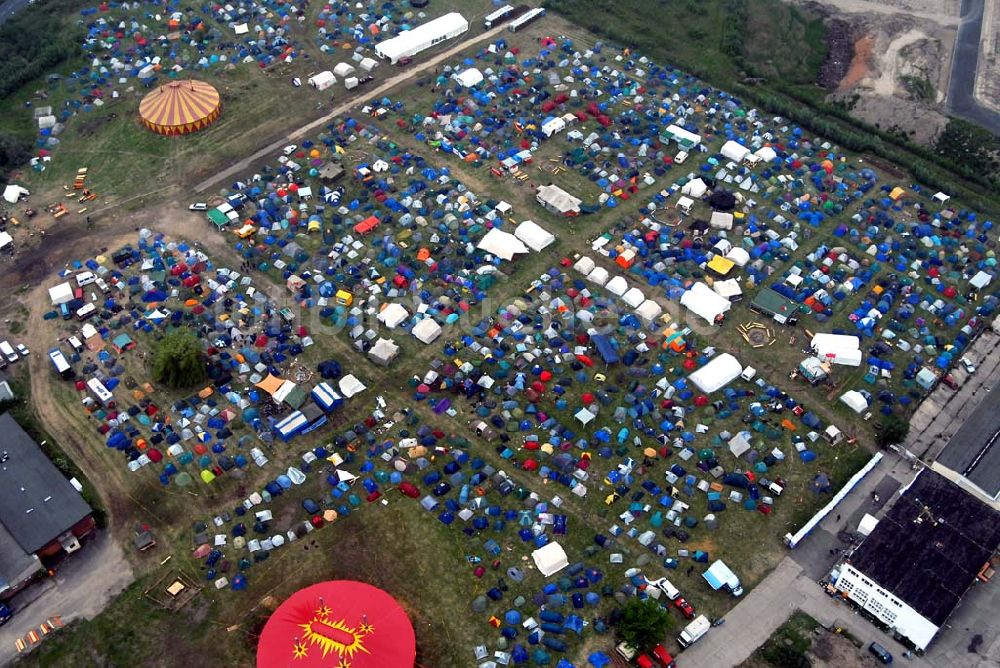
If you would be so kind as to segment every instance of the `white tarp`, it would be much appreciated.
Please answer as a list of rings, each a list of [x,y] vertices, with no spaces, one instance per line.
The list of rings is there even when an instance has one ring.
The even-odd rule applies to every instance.
[[[857,336],[849,335],[839,335],[823,333],[819,333],[814,335],[810,345],[821,359],[842,365],[853,366],[860,366],[863,355],[860,349],[860,341]]]
[[[68,282],[64,282],[49,289],[49,295],[54,307],[73,300],[74,294],[72,285]]]
[[[376,318],[390,329],[392,329],[400,325],[409,315],[406,309],[401,304],[395,303],[389,303],[379,313]]]
[[[683,195],[686,195],[696,199],[700,198],[704,195],[708,188],[704,181],[700,178],[696,178],[683,185],[681,191]]]
[[[514,231],[514,235],[532,250],[538,252],[555,242],[555,236],[531,220],[526,220],[519,224]]]
[[[469,27],[468,21],[460,14],[456,12],[452,12],[422,24],[411,30],[405,31],[394,37],[378,43],[375,48],[378,56],[389,60],[394,64],[400,59],[414,55],[444,40],[455,37],[467,31]]]
[[[20,186],[14,184],[10,184],[5,187],[3,194],[3,197],[5,201],[12,204],[16,204],[22,196],[27,196],[31,193],[26,189]]]
[[[728,353],[723,353],[716,356],[707,364],[689,375],[689,380],[699,388],[704,394],[710,394],[724,387],[741,375],[742,367],[736,358]]]
[[[338,384],[341,394],[347,398],[350,398],[367,389],[363,383],[352,374],[349,374],[339,379]]]
[[[731,301],[736,297],[742,296],[742,290],[737,279],[729,279],[727,280],[718,280],[713,283],[713,290],[721,296]]]
[[[428,317],[421,320],[412,328],[411,332],[417,339],[426,344],[430,344],[441,334],[442,328],[436,321]]]
[[[460,86],[468,88],[472,87],[482,82],[484,79],[482,72],[478,69],[473,67],[465,70],[463,72],[454,74],[453,78]]]
[[[749,149],[735,141],[729,140],[721,148],[721,154],[728,159],[737,162],[742,162],[745,157],[750,153]]]
[[[533,552],[531,556],[536,566],[544,577],[548,577],[558,572],[568,566],[568,559],[564,550],[560,544],[556,542],[551,542]]]
[[[728,311],[732,305],[730,301],[719,295],[704,283],[698,282],[681,296],[681,305],[686,307],[710,324],[714,325],[718,316]]]
[[[512,234],[503,231],[497,228],[492,228],[478,243],[477,248],[493,255],[507,261],[511,261],[516,254],[528,254],[528,249],[522,241]]]
[[[868,402],[864,395],[860,392],[855,390],[850,390],[841,395],[840,401],[845,404],[856,413],[860,414],[869,408]]]

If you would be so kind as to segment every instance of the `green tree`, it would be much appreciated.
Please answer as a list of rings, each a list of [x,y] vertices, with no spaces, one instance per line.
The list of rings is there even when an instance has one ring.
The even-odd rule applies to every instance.
[[[152,375],[155,380],[172,388],[189,388],[205,380],[206,376],[206,368],[200,341],[192,332],[184,329],[174,329],[166,334],[156,345],[154,353]]]
[[[652,599],[631,599],[624,608],[623,613],[617,627],[619,637],[626,643],[640,651],[647,651],[664,639],[671,624],[671,618],[667,611]]]
[[[908,433],[910,426],[908,422],[898,416],[893,414],[888,416],[882,420],[877,429],[876,440],[878,445],[884,449],[890,445],[902,443],[905,439]]]

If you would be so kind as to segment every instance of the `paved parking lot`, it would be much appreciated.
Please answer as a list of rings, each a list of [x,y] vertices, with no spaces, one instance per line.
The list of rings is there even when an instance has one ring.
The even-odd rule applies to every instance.
[[[959,365],[951,374],[960,385],[957,392],[941,384],[923,401],[910,420],[911,427],[905,445],[907,449],[927,462],[933,461],[962,424],[973,413],[985,394],[991,391],[1000,373],[1000,336],[988,329],[974,343],[966,354],[977,364],[976,373],[969,375]]]
[[[947,666],[951,668],[994,668],[1000,665],[1000,612],[1000,584],[995,580],[988,583],[977,582],[962,600],[953,615],[927,652],[927,657],[936,666]],[[976,648],[975,652],[969,652],[970,645]],[[980,640],[974,643],[975,636],[979,636]]]

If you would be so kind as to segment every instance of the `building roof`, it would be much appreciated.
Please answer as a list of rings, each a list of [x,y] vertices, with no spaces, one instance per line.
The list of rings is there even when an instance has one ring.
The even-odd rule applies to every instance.
[[[937,459],[937,463],[961,475],[984,492],[986,496],[996,499],[1000,496],[1000,418],[1000,393],[986,393],[980,404],[962,424]]]
[[[0,523],[0,593],[17,586],[41,568],[41,564],[38,559],[24,550],[4,526]]]
[[[0,459],[5,459],[0,465],[0,521],[24,551],[32,555],[92,513],[92,509],[34,441],[7,412],[0,417]]]
[[[942,626],[1000,543],[1000,514],[935,472],[926,469],[918,475],[849,560],[855,568],[900,599],[937,626]]]

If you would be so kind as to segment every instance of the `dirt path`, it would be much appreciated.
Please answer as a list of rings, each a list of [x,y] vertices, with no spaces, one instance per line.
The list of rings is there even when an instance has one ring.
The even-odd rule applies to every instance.
[[[405,69],[398,74],[387,79],[377,87],[366,91],[366,96],[356,96],[336,107],[329,113],[302,126],[285,137],[274,142],[193,187],[195,192],[202,193],[218,182],[226,180],[247,170],[257,161],[279,150],[289,141],[293,141],[320,127],[365,101],[380,96],[397,86],[476,44],[483,42],[501,33],[505,27],[501,25],[472,38],[458,42],[450,48],[411,69]]]
[[[922,30],[916,29],[911,29],[893,39],[880,59],[883,67],[878,78],[871,82],[875,93],[884,96],[890,96],[895,93],[898,73],[898,64],[897,60],[900,52],[905,47],[928,38]]]
[[[819,0],[819,4],[848,13],[873,13],[886,15],[899,14],[908,15],[937,23],[943,26],[957,26],[959,22],[958,2],[951,0],[912,0],[908,2],[901,2],[897,0],[884,1],[868,0]]]

